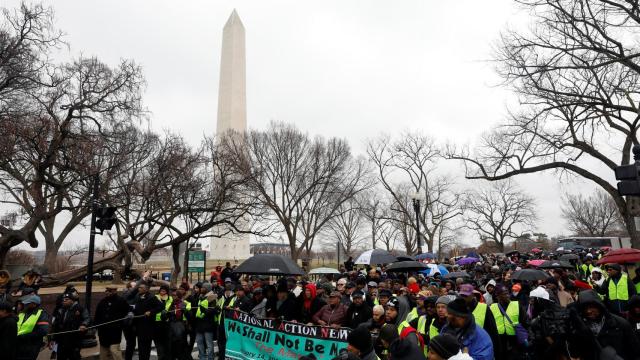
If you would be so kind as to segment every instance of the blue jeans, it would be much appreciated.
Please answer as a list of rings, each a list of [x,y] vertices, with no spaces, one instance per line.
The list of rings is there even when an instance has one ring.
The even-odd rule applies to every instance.
[[[196,332],[196,340],[199,356],[199,360],[213,360],[214,356],[214,336],[213,332]]]

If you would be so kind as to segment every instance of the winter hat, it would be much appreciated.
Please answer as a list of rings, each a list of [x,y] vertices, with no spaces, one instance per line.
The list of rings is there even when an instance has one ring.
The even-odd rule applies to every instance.
[[[456,298],[456,299],[448,303],[447,308],[448,313],[461,317],[465,317],[471,314],[471,312],[467,304],[463,298]]]
[[[23,296],[20,300],[24,305],[28,305],[26,304],[33,303],[39,305],[41,304],[41,300],[39,296],[32,294],[31,295]]]
[[[545,288],[543,287],[537,287],[537,288],[530,292],[530,297],[532,298],[534,297],[543,299],[548,300],[550,300],[549,294]]]
[[[388,301],[387,306],[390,307],[395,308],[397,311],[399,307],[399,300],[396,298],[392,298]]]
[[[453,300],[452,296],[448,295],[443,295],[445,296],[440,296],[436,301],[436,305],[439,304],[443,304],[447,305],[448,304]]]
[[[419,285],[417,283],[413,283],[409,285],[407,287],[410,293],[417,294],[420,290]]]
[[[494,294],[499,294],[503,292],[509,292],[506,286],[502,284],[497,284],[494,291],[496,293]]]
[[[380,330],[379,337],[381,340],[385,340],[388,344],[394,343],[392,342],[400,337],[399,336],[397,328],[392,324],[384,324]]]
[[[614,263],[608,263],[610,264],[606,264],[605,268],[608,269],[612,269],[616,270],[620,272],[621,270],[621,265]]]
[[[439,355],[444,359],[448,359],[453,356],[460,352],[460,346],[456,338],[452,334],[445,333],[436,336],[430,340],[429,345],[429,349]]]
[[[205,289],[208,292],[212,290],[212,284],[208,282],[205,282],[201,284],[201,287]]]
[[[361,354],[368,354],[373,350],[373,346],[371,334],[366,326],[359,326],[350,332],[347,338],[348,344],[354,347],[359,350]]]
[[[512,292],[517,293],[518,293],[522,290],[522,286],[518,283],[514,283],[516,284],[513,284],[512,288]]]
[[[473,285],[469,284],[462,284],[459,289],[459,294],[463,296],[469,296],[473,294],[474,289]]]

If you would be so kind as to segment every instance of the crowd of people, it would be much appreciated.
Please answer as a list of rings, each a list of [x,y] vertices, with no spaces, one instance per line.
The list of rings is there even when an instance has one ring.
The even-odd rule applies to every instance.
[[[6,296],[0,304],[0,354],[2,359],[35,360],[44,345],[49,345],[59,360],[80,359],[81,338],[92,328],[97,328],[101,359],[132,359],[136,351],[139,359],[149,360],[153,342],[160,360],[189,360],[195,345],[200,360],[225,359],[224,309],[237,309],[259,317],[337,328],[350,328],[347,351],[340,358],[371,360],[376,359],[475,359],[479,360],[542,359],[640,359],[640,269],[631,275],[620,264],[607,264],[602,271],[594,262],[602,253],[597,250],[580,253],[568,268],[564,266],[545,270],[545,278],[528,281],[511,278],[515,271],[532,267],[531,262],[517,253],[510,256],[483,255],[475,262],[461,267],[446,258],[440,265],[450,273],[443,276],[444,271],[405,273],[388,273],[384,265],[358,267],[348,260],[337,275],[274,278],[236,274],[230,264],[215,269],[208,281],[191,284],[186,277],[176,288],[162,285],[153,292],[154,282],[147,274],[127,284],[121,293],[116,287],[106,287],[107,295],[98,303],[93,318],[80,303],[78,293],[73,286],[68,286],[58,298],[55,309],[50,313],[43,309],[37,289],[23,288],[15,301]],[[556,253],[533,255],[538,258],[555,258]],[[127,346],[123,356],[120,346],[124,337]],[[314,354],[307,354],[304,359],[314,359]]]

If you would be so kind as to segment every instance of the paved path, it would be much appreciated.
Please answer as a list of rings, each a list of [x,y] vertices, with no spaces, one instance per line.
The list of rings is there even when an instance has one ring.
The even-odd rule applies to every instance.
[[[99,346],[90,348],[82,349],[81,352],[81,357],[84,359],[92,359],[99,360]],[[50,360],[51,352],[48,348],[41,351],[37,359],[38,360]],[[151,356],[151,360],[157,360],[157,353],[154,345],[152,345]],[[197,343],[191,355],[193,359],[197,360],[198,356]],[[121,349],[124,353],[125,345],[124,337],[121,344]],[[135,351],[133,359],[136,360],[138,359],[137,350]],[[217,345],[214,345],[214,350],[217,355]]]

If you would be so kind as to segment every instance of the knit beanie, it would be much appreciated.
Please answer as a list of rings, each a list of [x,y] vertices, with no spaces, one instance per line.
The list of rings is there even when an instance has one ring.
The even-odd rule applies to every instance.
[[[430,340],[429,346],[429,350],[434,352],[444,359],[448,359],[453,356],[460,352],[460,346],[456,338],[452,334],[445,333],[436,336]]]
[[[212,290],[212,286],[211,283],[207,282],[204,282],[201,286],[208,292]]]
[[[371,334],[366,326],[358,326],[357,328],[351,331],[347,338],[348,344],[354,347],[359,350],[361,354],[366,354],[370,353],[373,349]]]
[[[390,344],[395,340],[399,338],[399,336],[397,328],[391,324],[384,324],[380,330],[379,337],[379,339],[384,340],[389,344]]]
[[[457,298],[449,303],[448,302],[447,309],[448,313],[457,316],[461,317],[465,317],[471,314],[471,312],[467,304],[463,298]]]
[[[450,303],[453,299],[453,297],[449,295],[443,295],[438,298],[436,302],[436,306],[438,304],[444,304],[446,305]]]

